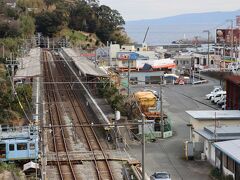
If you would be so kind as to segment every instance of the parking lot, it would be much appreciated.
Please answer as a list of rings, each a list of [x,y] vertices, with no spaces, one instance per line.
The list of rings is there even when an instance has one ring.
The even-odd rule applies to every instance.
[[[209,83],[205,84],[195,85],[172,85],[163,87],[164,105],[164,110],[168,115],[172,122],[173,126],[174,135],[170,138],[162,140],[160,139],[153,143],[149,142],[146,145],[146,160],[145,165],[147,174],[150,175],[157,171],[166,171],[170,173],[172,180],[177,180],[181,179],[186,180],[205,180],[209,179],[209,175],[211,167],[207,162],[203,161],[186,161],[184,158],[184,142],[189,139],[189,127],[186,127],[190,120],[190,117],[184,112],[187,110],[210,110],[215,109],[218,107],[205,99],[205,95],[209,93],[212,89],[214,85],[219,85],[219,81],[212,79],[208,78]],[[132,144],[129,150],[130,154],[140,160],[141,160],[141,144]],[[152,86],[151,88],[158,91],[160,86]],[[135,87],[133,90],[139,89],[141,87]]]

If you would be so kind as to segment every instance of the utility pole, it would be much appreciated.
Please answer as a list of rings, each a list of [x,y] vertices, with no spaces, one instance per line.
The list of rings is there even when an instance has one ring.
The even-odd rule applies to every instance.
[[[208,37],[208,56],[207,54],[208,62],[208,67],[210,63],[209,64],[210,56],[210,31],[209,30],[205,30],[202,32],[207,33]]]
[[[128,96],[130,96],[130,61],[128,57]]]
[[[2,58],[5,58],[5,47],[3,43],[2,46]]]
[[[231,62],[233,59],[233,44],[234,46],[233,42],[234,44],[233,39],[233,20],[231,20]]]
[[[146,115],[142,114],[142,180],[145,180],[145,116]]]
[[[164,119],[163,115],[164,117],[163,108],[163,98],[162,85],[160,81],[160,113],[161,119],[160,117],[161,121],[161,133],[163,139],[164,137]]]
[[[231,61],[233,61],[233,45],[234,47],[233,36],[234,31],[233,28],[233,19],[230,19],[226,21],[231,23],[231,38],[230,36],[231,40],[231,47],[230,51]]]

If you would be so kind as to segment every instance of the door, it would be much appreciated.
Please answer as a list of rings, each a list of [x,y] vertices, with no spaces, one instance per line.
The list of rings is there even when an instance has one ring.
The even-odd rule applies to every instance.
[[[235,164],[235,180],[239,180],[240,178],[240,164],[236,163]]]
[[[6,144],[0,144],[0,157],[1,159],[5,159],[6,157]]]

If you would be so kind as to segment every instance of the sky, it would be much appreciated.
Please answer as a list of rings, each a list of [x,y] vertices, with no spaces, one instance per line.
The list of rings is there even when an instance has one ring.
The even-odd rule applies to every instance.
[[[108,6],[119,11],[125,20],[126,21],[134,20],[149,19],[153,19],[172,16],[181,14],[192,13],[204,12],[221,11],[232,11],[240,9],[240,5],[239,0],[100,0],[100,4],[103,4]]]

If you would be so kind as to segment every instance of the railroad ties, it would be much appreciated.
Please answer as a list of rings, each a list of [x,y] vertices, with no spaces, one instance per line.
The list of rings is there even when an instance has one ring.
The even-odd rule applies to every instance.
[[[72,131],[67,127],[60,127],[67,124],[65,116],[69,117],[68,120],[73,126],[76,125],[91,124],[91,123],[84,109],[82,102],[80,102],[79,95],[76,90],[72,89],[70,84],[53,83],[56,81],[68,82],[71,75],[64,63],[64,61],[58,61],[56,55],[52,55],[47,51],[43,51],[44,82],[53,82],[44,84],[45,95],[47,114],[46,118],[48,126],[59,126],[57,127],[51,127],[48,131],[48,141],[47,164],[48,165],[56,166],[58,170],[58,179],[87,179],[83,172],[79,171],[78,166],[86,162],[91,162],[94,176],[94,179],[99,179],[106,180],[115,179],[112,170],[112,168],[109,161],[115,158],[110,157],[112,153],[104,150],[92,126],[82,127],[79,126],[74,128],[75,142],[71,140]],[[83,151],[79,151],[75,144],[79,144],[82,144]],[[86,169],[87,172],[90,169]]]

